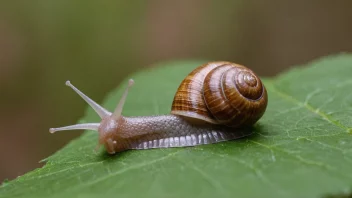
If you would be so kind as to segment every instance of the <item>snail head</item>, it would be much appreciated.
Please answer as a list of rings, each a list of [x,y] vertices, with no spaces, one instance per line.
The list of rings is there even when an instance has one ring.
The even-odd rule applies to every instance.
[[[99,143],[96,149],[102,144],[106,144],[107,149],[110,153],[114,153],[113,144],[116,144],[116,141],[113,141],[114,134],[118,129],[119,121],[123,119],[122,113],[123,107],[127,97],[129,88],[133,86],[134,82],[132,79],[130,79],[127,87],[118,104],[113,113],[110,112],[101,106],[91,99],[78,89],[69,82],[71,81],[66,81],[66,85],[73,89],[76,93],[90,105],[99,116],[101,119],[101,123],[89,123],[79,124],[67,126],[56,128],[49,128],[50,133],[54,133],[59,131],[70,130],[93,130],[99,132]]]

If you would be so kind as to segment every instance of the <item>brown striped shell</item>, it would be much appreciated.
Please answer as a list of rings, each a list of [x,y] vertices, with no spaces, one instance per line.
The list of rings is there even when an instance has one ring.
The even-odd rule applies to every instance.
[[[172,114],[198,119],[215,124],[222,124],[233,127],[248,126],[257,122],[264,113],[266,108],[268,99],[266,90],[260,79],[249,69],[241,65],[229,62],[210,62],[195,69],[183,80],[176,93],[173,101],[171,113]]]

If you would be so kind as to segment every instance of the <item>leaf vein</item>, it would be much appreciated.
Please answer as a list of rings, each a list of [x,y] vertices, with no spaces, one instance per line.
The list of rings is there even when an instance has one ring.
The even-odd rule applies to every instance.
[[[350,128],[347,127],[343,125],[338,121],[331,118],[330,116],[319,109],[316,109],[311,105],[307,101],[303,103],[287,93],[284,92],[280,90],[272,83],[271,90],[279,96],[284,99],[296,105],[305,107],[308,110],[314,114],[318,115],[320,117],[324,120],[325,120],[334,125],[345,130],[346,132],[350,132]]]
[[[129,166],[125,168],[102,177],[90,182],[84,183],[82,185],[78,185],[71,189],[78,188],[84,186],[89,186],[100,182],[106,180],[110,178],[134,169],[141,168],[148,165],[152,165],[153,164],[167,159],[174,156],[184,150],[182,150],[182,149],[168,154],[167,155],[157,159],[152,160],[142,163],[130,166]]]

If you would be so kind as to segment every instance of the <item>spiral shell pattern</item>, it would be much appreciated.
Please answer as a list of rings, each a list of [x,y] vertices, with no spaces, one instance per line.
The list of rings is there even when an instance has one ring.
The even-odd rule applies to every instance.
[[[176,92],[172,106],[171,113],[177,115],[203,120],[210,123],[219,124],[223,124],[232,127],[250,126],[259,120],[265,112],[267,104],[267,93],[265,88],[261,81],[254,72],[244,66],[228,62],[211,62],[197,68],[188,75],[183,81]]]

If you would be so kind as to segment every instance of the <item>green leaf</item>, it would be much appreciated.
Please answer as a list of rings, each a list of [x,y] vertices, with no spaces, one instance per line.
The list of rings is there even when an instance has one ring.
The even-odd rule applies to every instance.
[[[256,134],[251,137],[223,143],[193,147],[130,151],[111,156],[107,155],[103,150],[97,153],[93,151],[97,143],[97,133],[87,132],[47,159],[45,166],[7,183],[0,188],[0,197],[153,197],[286,197],[322,197],[333,194],[342,194],[351,191],[352,179],[352,56],[344,54],[315,61],[303,67],[298,67],[271,79],[263,79],[268,91],[269,103],[265,116],[255,125]],[[136,83],[131,91],[124,109],[124,115],[129,116],[159,114],[165,114],[169,112],[174,93],[180,82],[201,61],[186,61],[163,64],[159,67],[141,72],[132,76]],[[103,105],[109,109],[114,109],[125,85],[121,85],[120,88],[110,94]],[[81,122],[91,122],[100,120],[90,108]]]

